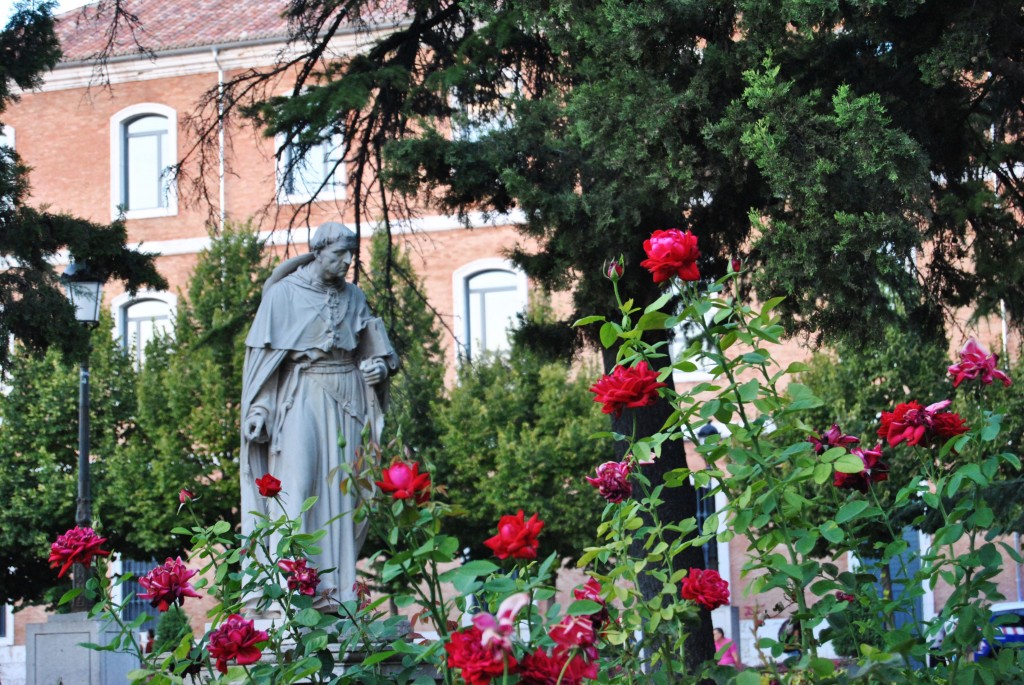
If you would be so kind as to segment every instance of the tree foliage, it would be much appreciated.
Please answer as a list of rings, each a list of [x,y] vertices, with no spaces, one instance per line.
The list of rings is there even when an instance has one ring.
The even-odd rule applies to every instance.
[[[29,168],[12,148],[4,146],[0,148],[0,255],[4,262],[0,279],[0,339],[6,340],[12,335],[31,351],[42,351],[53,343],[66,354],[81,356],[87,347],[88,332],[76,323],[73,308],[63,293],[53,263],[59,252],[66,250],[75,262],[86,262],[96,277],[120,279],[131,292],[143,286],[165,288],[167,283],[156,271],[152,257],[126,248],[127,235],[123,222],[101,225],[64,214],[57,214],[26,206],[30,193],[28,178]],[[52,13],[56,2],[26,3],[19,4],[0,36],[0,115],[17,96],[17,90],[29,90],[41,84],[44,74],[57,64],[60,54]],[[0,368],[8,364],[8,346],[3,344],[0,348]]]
[[[577,373],[564,363],[547,361],[516,345],[508,356],[493,355],[462,364],[457,384],[450,392],[450,402],[441,414],[441,449],[435,454],[436,482],[445,486],[452,503],[465,511],[465,516],[450,520],[450,532],[471,547],[474,558],[487,558],[492,554],[482,543],[494,534],[498,518],[522,508],[527,516],[537,512],[546,525],[542,536],[544,554],[556,549],[563,558],[576,558],[591,541],[600,519],[601,501],[584,479],[599,464],[613,457],[608,446],[592,440],[590,436],[608,426],[589,392],[590,373]]]

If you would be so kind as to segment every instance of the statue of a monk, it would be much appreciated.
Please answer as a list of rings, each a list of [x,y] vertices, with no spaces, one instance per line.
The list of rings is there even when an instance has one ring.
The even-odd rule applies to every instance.
[[[254,511],[277,515],[268,508],[269,500],[261,496],[254,481],[268,472],[282,481],[284,507],[291,518],[298,518],[305,498],[318,496],[316,504],[301,516],[303,532],[328,531],[317,544],[323,552],[309,559],[309,565],[323,571],[314,607],[328,611],[354,596],[357,557],[366,532],[366,525],[354,525],[352,516],[359,490],[340,487],[347,474],[338,466],[353,463],[366,427],[373,440],[380,440],[388,376],[399,364],[381,321],[373,316],[362,290],[345,280],[359,239],[341,223],[325,223],[317,229],[310,243],[310,253],[288,260],[277,267],[264,286],[262,301],[247,337],[242,392],[241,502],[243,514]],[[253,527],[252,517],[243,515],[243,533],[249,534]]]

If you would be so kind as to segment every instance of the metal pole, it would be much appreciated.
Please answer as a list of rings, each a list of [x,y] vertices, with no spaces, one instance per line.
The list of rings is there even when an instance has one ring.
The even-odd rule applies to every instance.
[[[76,525],[83,528],[91,526],[91,506],[89,448],[89,371],[87,354],[80,367],[79,390],[79,444],[78,467],[78,491],[76,513]],[[88,611],[90,606],[84,593],[87,580],[87,568],[81,564],[75,564],[73,571],[73,587],[82,591],[72,602],[71,611]]]

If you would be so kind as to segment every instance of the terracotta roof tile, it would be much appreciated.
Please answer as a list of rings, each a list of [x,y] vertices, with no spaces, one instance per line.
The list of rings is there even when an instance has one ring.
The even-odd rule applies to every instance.
[[[288,22],[281,16],[288,4],[287,0],[124,0],[123,7],[137,17],[141,26],[136,36],[138,45],[127,30],[120,31],[112,56],[140,54],[139,46],[158,53],[169,50],[271,38],[285,38],[288,34]],[[104,49],[113,16],[111,0],[104,0],[57,16],[57,33],[60,38],[65,61],[79,61],[95,57]]]

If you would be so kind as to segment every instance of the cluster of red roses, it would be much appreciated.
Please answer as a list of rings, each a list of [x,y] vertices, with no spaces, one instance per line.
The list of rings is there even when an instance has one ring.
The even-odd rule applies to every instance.
[[[471,685],[486,685],[506,674],[516,674],[523,685],[548,685],[555,682],[564,685],[578,685],[585,679],[596,679],[598,674],[596,641],[609,617],[602,595],[600,583],[591,578],[584,587],[574,590],[575,598],[598,602],[601,606],[600,610],[588,616],[566,616],[547,632],[554,644],[551,650],[539,648],[519,659],[514,655],[512,638],[517,614],[529,601],[528,595],[521,593],[508,598],[499,607],[496,615],[482,613],[475,616],[472,625],[452,635],[449,643],[445,645],[448,667],[459,669],[463,680]]]

